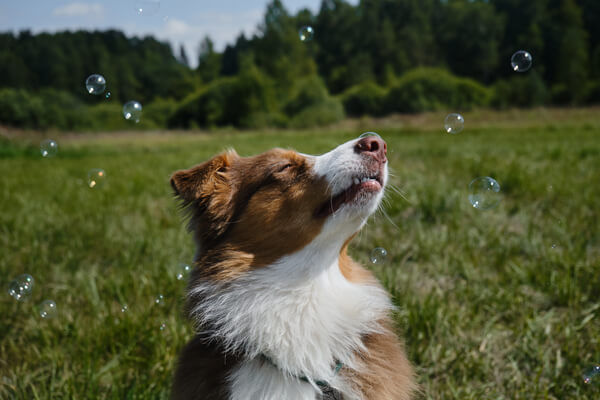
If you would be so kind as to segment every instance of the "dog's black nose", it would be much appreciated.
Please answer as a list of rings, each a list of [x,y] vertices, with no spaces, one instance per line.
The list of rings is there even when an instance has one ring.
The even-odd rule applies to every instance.
[[[386,157],[387,147],[386,143],[382,138],[374,136],[366,136],[361,139],[356,143],[355,147],[355,151],[360,154],[362,153],[367,154],[372,156],[380,162],[384,164],[387,160]]]

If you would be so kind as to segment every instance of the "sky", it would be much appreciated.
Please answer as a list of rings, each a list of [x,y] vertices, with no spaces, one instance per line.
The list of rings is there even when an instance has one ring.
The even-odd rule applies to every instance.
[[[0,32],[30,30],[34,33],[81,29],[92,30],[118,29],[129,35],[142,35],[151,34],[161,40],[168,40],[177,51],[182,43],[192,65],[196,64],[198,45],[204,36],[210,36],[218,50],[222,50],[227,43],[233,43],[239,33],[244,32],[248,35],[254,33],[264,14],[268,0],[77,0],[0,0]],[[288,12],[294,13],[306,7],[316,13],[320,6],[321,0],[282,0]],[[350,3],[356,4],[359,0],[351,0]]]

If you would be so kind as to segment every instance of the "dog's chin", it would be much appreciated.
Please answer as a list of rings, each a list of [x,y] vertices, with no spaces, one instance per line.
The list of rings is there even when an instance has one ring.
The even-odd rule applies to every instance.
[[[383,187],[378,184],[377,186],[365,187],[358,191],[349,199],[338,206],[335,211],[328,216],[328,230],[332,233],[346,237],[352,235],[362,228],[368,219],[377,209],[383,196]]]
[[[343,214],[350,218],[355,217],[361,219],[366,219],[377,210],[383,195],[383,188],[378,184],[379,188],[373,188],[371,187],[360,190],[352,200],[342,205],[338,211],[338,213]]]

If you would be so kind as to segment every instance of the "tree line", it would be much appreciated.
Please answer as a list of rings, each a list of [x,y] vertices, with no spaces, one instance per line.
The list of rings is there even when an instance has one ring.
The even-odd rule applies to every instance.
[[[86,129],[121,129],[128,126],[118,111],[123,102],[133,99],[143,102],[144,112],[139,128],[163,127],[182,128],[230,125],[239,127],[286,126],[299,127],[330,123],[348,116],[381,115],[396,112],[417,112],[440,109],[466,110],[475,107],[527,107],[543,105],[580,105],[600,102],[600,1],[592,0],[362,0],[356,6],[341,0],[323,0],[317,14],[305,9],[291,15],[279,0],[268,3],[262,22],[253,36],[240,35],[221,52],[216,51],[210,37],[205,37],[199,45],[198,67],[192,69],[183,47],[177,53],[167,44],[150,37],[128,37],[118,31],[86,31],[32,34],[27,31],[0,34],[0,123],[31,128]],[[107,80],[110,99],[92,96],[85,91],[84,78],[93,73],[101,73]],[[524,49],[533,55],[533,68],[525,73],[514,72],[510,64],[511,54]],[[311,40],[301,41],[298,32],[302,26],[312,26],[314,34]]]

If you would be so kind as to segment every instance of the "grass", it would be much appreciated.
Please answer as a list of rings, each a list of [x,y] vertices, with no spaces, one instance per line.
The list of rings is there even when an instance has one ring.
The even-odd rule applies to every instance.
[[[235,147],[241,155],[254,154],[275,146],[292,147],[306,153],[321,153],[367,130],[376,130],[388,141],[392,181],[404,191],[404,198],[390,191],[386,199],[386,214],[376,214],[352,245],[352,256],[368,265],[369,251],[378,245],[389,250],[387,263],[371,267],[392,294],[399,308],[397,320],[423,387],[422,399],[599,399],[600,384],[583,385],[584,369],[600,359],[600,115],[599,109],[465,112],[466,130],[455,136],[441,132],[442,113],[379,120],[362,119],[322,130],[300,131],[117,134],[105,135],[58,135],[59,155],[51,160],[38,156],[38,136],[22,133],[0,142],[0,282],[4,288],[13,277],[28,272],[36,279],[31,299],[20,304],[5,294],[0,296],[0,399],[100,398],[119,399],[167,398],[176,354],[193,333],[181,312],[184,283],[175,279],[177,264],[192,259],[192,238],[186,233],[170,191],[168,177],[174,170],[194,165],[226,147]],[[485,212],[472,208],[467,199],[467,184],[477,176],[493,176],[502,186],[500,206]],[[108,173],[105,187],[92,191],[85,184],[87,170],[100,167]],[[51,298],[58,304],[58,315],[49,321],[39,318],[34,305]],[[163,306],[153,303],[158,293],[165,297]],[[123,303],[130,309],[121,313]]]

